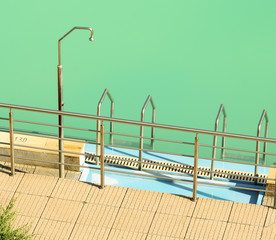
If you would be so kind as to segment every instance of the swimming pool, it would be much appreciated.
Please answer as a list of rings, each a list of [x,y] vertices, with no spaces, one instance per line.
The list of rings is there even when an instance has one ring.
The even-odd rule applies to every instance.
[[[140,189],[188,196],[192,196],[193,190],[193,183],[189,182],[177,181],[180,180],[191,180],[191,177],[178,174],[169,174],[161,172],[159,173],[143,172],[131,169],[123,168],[117,169],[111,166],[105,166],[105,170],[118,170],[124,173],[118,173],[105,171],[105,181],[106,185],[110,185]],[[252,187],[257,188],[256,185],[239,181],[227,180],[219,181],[213,180],[212,183],[217,183],[225,185],[225,187],[219,187],[202,184],[200,183],[209,182],[210,180],[198,178],[198,189],[197,193],[198,197],[202,197],[247,203],[261,204],[264,195],[262,192],[234,189],[229,186],[245,187],[249,188]],[[158,159],[193,164],[193,159],[185,157],[181,157],[164,154],[160,154],[148,152],[144,152],[144,158]],[[96,184],[100,184],[100,170],[83,168],[80,181],[88,182]],[[105,147],[105,153],[107,154],[122,155],[136,157],[138,156],[138,151],[120,148],[115,148]],[[241,171],[245,169],[244,165],[239,164],[219,163],[215,167],[223,167],[229,169],[233,169]],[[86,144],[85,150],[91,152],[95,152],[95,145],[91,144]],[[199,166],[210,166],[210,161],[199,159]],[[268,168],[260,168],[260,172],[264,173],[268,173]],[[246,171],[250,171],[254,172],[254,168],[246,166]],[[161,179],[156,177],[159,176],[166,177],[171,179]],[[144,176],[138,176],[132,175],[132,173],[138,173]],[[265,189],[265,186],[257,186],[260,189]],[[86,166],[93,166],[89,163],[85,163]]]

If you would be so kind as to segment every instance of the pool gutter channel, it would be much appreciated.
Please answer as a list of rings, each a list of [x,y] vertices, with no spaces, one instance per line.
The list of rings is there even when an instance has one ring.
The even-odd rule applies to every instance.
[[[167,173],[185,174],[191,176],[193,176],[194,169],[192,165],[162,161],[157,160],[143,159],[142,168],[146,170],[162,172]],[[215,172],[213,176],[217,179],[223,179],[248,182],[254,183],[254,172],[249,172],[233,170],[225,169],[215,168]],[[111,154],[104,154],[104,161],[106,165],[131,168],[137,170],[139,166],[139,158],[133,157],[113,155]],[[198,176],[206,178],[210,178],[210,173],[211,167],[206,167],[198,166]],[[96,164],[96,153],[92,152],[85,152],[85,162],[92,164]],[[266,184],[267,180],[265,179],[258,179],[257,184]],[[259,178],[268,178],[267,174],[259,174]]]

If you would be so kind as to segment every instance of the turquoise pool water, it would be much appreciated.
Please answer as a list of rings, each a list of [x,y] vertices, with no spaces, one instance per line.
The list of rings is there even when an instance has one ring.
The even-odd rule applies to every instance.
[[[171,174],[157,173],[141,172],[124,168],[116,169],[113,167],[106,167],[105,170],[119,170],[125,173],[117,173],[106,171],[105,174],[105,184],[110,185],[133,188],[155,191],[188,196],[192,196],[193,190],[193,185],[189,182],[178,181],[174,179],[183,180],[191,180],[191,178],[186,176]],[[209,182],[211,181],[202,178],[198,178],[198,197],[202,197],[209,198],[232,201],[247,203],[261,204],[264,194],[260,192],[245,190],[238,190],[229,187],[231,186],[235,186],[251,188],[256,186],[249,183],[247,184],[243,182],[230,180],[218,181],[214,180],[213,183],[217,183],[225,185],[225,187],[219,187],[201,184],[203,182]],[[163,154],[149,153],[144,153],[144,158],[151,159],[179,162],[188,164],[193,163],[193,159],[185,157],[181,157]],[[98,184],[100,183],[100,172],[96,169],[89,169],[83,168],[80,181],[88,182]],[[113,148],[105,147],[105,153],[107,154],[122,155],[136,157],[138,156],[138,151],[122,149],[123,148]],[[218,161],[216,167],[223,167],[227,169],[241,170],[253,172],[255,168],[239,164],[220,163]],[[210,161],[199,159],[199,166],[210,166]],[[86,147],[86,151],[95,152],[95,146],[87,143]],[[260,168],[260,172],[264,173],[268,173],[268,168]],[[166,179],[154,178],[159,175],[164,177],[173,178],[171,179]],[[131,175],[131,173],[139,173],[144,175],[140,176]],[[264,186],[258,186],[259,189],[264,189]],[[85,165],[90,166],[86,162]]]

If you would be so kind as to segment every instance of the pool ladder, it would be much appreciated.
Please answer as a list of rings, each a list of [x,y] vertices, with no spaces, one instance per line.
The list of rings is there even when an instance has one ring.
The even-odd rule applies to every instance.
[[[107,95],[111,103],[110,113],[110,117],[113,118],[114,116],[114,100],[108,89],[106,88],[103,93],[98,103],[97,110],[97,116],[101,116],[101,107],[104,100]],[[227,115],[226,110],[224,104],[221,104],[215,121],[215,131],[218,131],[219,123],[223,113],[223,127],[222,132],[226,132],[227,120]],[[148,95],[148,96],[142,108],[141,113],[141,122],[144,122],[145,115],[145,111],[149,103],[151,103],[152,109],[152,123],[155,123],[155,114],[156,116],[155,108],[156,110],[152,95]],[[265,133],[264,137],[267,138],[268,134],[269,121],[267,111],[263,110],[259,123],[257,127],[257,137],[261,137],[261,129],[263,124],[264,118],[266,122]],[[142,126],[140,127],[139,154],[138,169],[142,171],[143,149],[144,145],[143,141],[144,131],[144,127]],[[211,166],[210,170],[215,171],[216,148],[217,146],[217,136],[214,136],[213,142],[213,146]],[[96,148],[96,156],[100,156],[100,121],[97,121]],[[260,141],[257,141],[256,145],[255,160],[255,164],[259,164],[260,158]],[[225,137],[222,137],[221,152],[221,156],[223,160],[225,156]],[[151,133],[151,148],[154,149],[154,144],[155,130],[152,126]],[[110,122],[110,144],[113,145],[113,122]],[[264,143],[263,154],[263,161],[265,162],[266,159],[267,143]],[[255,176],[259,176],[258,170],[258,166],[255,166]],[[213,180],[214,178],[214,174],[212,171],[210,174],[210,179]],[[100,158],[96,157],[96,164],[99,165],[99,159]]]

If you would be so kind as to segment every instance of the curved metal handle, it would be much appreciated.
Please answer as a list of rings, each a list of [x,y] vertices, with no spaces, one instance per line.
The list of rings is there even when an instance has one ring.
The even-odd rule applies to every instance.
[[[89,40],[92,41],[94,40],[93,35],[93,29],[88,27],[74,27],[58,40],[58,65],[61,65],[61,56],[60,51],[61,53],[60,47],[61,49],[60,44],[61,40],[62,40],[68,35],[76,29],[85,30],[89,30],[91,33],[91,38],[90,36]]]
[[[257,129],[257,137],[260,137],[261,133],[261,129],[263,122],[264,118],[266,121],[265,134],[265,138],[269,137],[268,136],[268,132],[269,122],[268,116],[266,110],[263,110],[259,123]],[[256,146],[256,151],[255,164],[259,164],[259,157],[260,145],[260,141],[257,141]],[[267,142],[264,142],[264,145],[263,152],[266,153],[267,147]],[[258,174],[258,166],[255,166],[255,176],[259,175]],[[266,158],[266,154],[263,154],[263,160],[264,162]],[[254,179],[256,180],[258,179]],[[256,182],[258,181],[254,181]]]
[[[108,89],[106,88],[103,93],[101,97],[99,102],[98,103],[97,112],[97,116],[101,116],[101,107],[104,100],[106,96],[106,94],[109,98],[111,102],[111,106],[110,117],[113,118],[114,116],[114,101]],[[96,142],[97,143],[96,148],[96,155],[98,156],[100,152],[100,122],[98,119],[97,123],[97,127]],[[113,135],[114,134],[110,134],[110,142],[112,146],[113,144]],[[112,133],[113,131],[113,122],[110,122],[110,132]]]
[[[151,95],[149,95],[146,100],[142,108],[141,113],[141,122],[144,122],[145,111],[149,103],[150,102],[152,106],[152,123],[155,123],[155,105],[153,99]],[[140,128],[140,140],[139,149],[140,147],[139,154],[139,170],[142,170],[142,158],[143,150],[142,152],[143,146],[143,140],[144,128],[142,125]],[[151,136],[151,138],[154,138],[155,134],[155,129],[156,128],[152,127]],[[154,139],[151,139],[151,145],[153,149],[154,147]]]
[[[223,132],[226,132],[227,116],[226,111],[224,105],[225,104],[221,104],[217,117],[215,123],[215,131],[218,131],[219,122],[222,112],[224,116],[223,127]],[[211,166],[211,171],[214,171],[214,163],[216,156],[216,148],[215,148],[217,144],[217,136],[214,136],[213,145],[212,159]],[[225,146],[225,137],[222,137],[222,147],[226,147]],[[225,153],[225,149],[223,148],[222,149],[222,157],[224,157]],[[210,178],[212,181],[213,177],[213,172],[211,172],[210,174]]]

